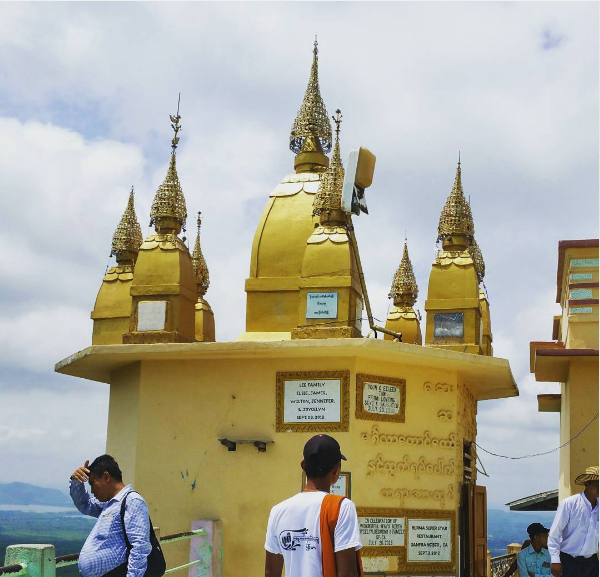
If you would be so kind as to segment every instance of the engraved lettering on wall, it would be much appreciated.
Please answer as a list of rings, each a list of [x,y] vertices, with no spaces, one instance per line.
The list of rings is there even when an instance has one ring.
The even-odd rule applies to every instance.
[[[367,476],[371,476],[377,474],[385,474],[394,477],[396,473],[412,473],[415,479],[419,480],[421,474],[451,475],[456,473],[456,463],[454,459],[451,459],[446,463],[440,458],[433,462],[427,462],[424,456],[419,457],[417,461],[411,461],[407,454],[399,461],[386,461],[380,453],[375,459],[368,462],[367,469]]]
[[[452,449],[457,446],[457,438],[455,433],[450,433],[448,437],[432,437],[430,432],[426,431],[421,435],[384,434],[379,432],[379,427],[376,425],[372,427],[371,432],[363,432],[361,435],[362,440],[372,444],[418,446],[436,448],[443,448]]]

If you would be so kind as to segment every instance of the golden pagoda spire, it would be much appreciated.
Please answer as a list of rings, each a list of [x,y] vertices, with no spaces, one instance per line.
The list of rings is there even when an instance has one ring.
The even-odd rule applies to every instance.
[[[135,261],[143,240],[141,229],[135,212],[134,203],[134,189],[133,185],[129,195],[128,204],[114,233],[112,241],[110,257],[115,256],[118,263],[125,261]]]
[[[478,245],[475,238],[473,238],[472,243],[468,248],[468,252],[469,252],[473,261],[479,282],[481,283],[485,275],[485,264],[480,247]]]
[[[393,300],[395,306],[411,307],[415,304],[418,294],[418,288],[411,261],[409,257],[407,245],[407,240],[405,239],[402,259],[393,279],[390,292],[388,296]]]
[[[315,35],[313,54],[313,61],[309,80],[302,104],[297,114],[290,133],[290,149],[295,153],[307,152],[330,153],[332,143],[332,130],[327,111],[320,93],[318,74],[318,43]]]
[[[341,109],[336,109],[336,116],[332,118],[336,124],[336,137],[333,154],[331,160],[330,165],[323,176],[313,203],[313,216],[319,216],[322,223],[332,220],[339,220],[339,213],[341,213],[341,201],[343,182],[345,173],[341,158],[339,140],[340,127],[342,120]]]
[[[192,262],[195,274],[196,282],[198,289],[199,296],[204,296],[206,293],[210,284],[209,273],[206,263],[201,250],[200,242],[201,212],[198,212],[197,223],[197,235],[192,256]]]
[[[460,152],[454,185],[442,211],[439,222],[438,229],[438,241],[443,240],[446,236],[457,235],[466,236],[469,241],[472,240],[474,233],[474,225],[470,206],[465,198],[462,186],[461,177]]]
[[[187,216],[186,204],[182,189],[179,180],[176,168],[176,149],[179,142],[178,133],[181,131],[179,109],[179,102],[176,116],[170,115],[171,122],[171,126],[174,131],[174,136],[171,142],[172,153],[168,170],[164,181],[157,191],[155,195],[151,210],[151,215],[150,226],[155,225],[157,232],[177,231],[181,226],[185,231],[185,223]]]

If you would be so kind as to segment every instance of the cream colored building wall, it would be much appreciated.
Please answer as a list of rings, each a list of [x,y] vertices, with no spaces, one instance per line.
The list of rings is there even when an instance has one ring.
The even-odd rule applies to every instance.
[[[153,523],[165,534],[187,530],[194,519],[216,518],[223,521],[224,547],[224,576],[260,575],[263,570],[265,529],[271,506],[300,491],[302,447],[314,433],[275,433],[276,371],[350,370],[350,424],[348,432],[333,432],[348,459],[342,469],[352,473],[352,499],[358,506],[456,511],[459,499],[458,488],[462,470],[462,439],[459,433],[459,412],[462,429],[475,427],[463,421],[470,412],[461,411],[461,397],[456,376],[449,372],[393,363],[330,357],[309,359],[237,359],[143,362],[114,375],[111,394],[107,451],[121,463],[126,479],[147,498]],[[355,419],[356,397],[355,372],[406,379],[406,423],[394,423]],[[391,465],[406,460],[410,463],[453,466],[452,474],[389,470]],[[216,440],[225,437],[231,439],[274,440],[262,454],[251,445],[238,445],[236,452],[230,452]],[[185,563],[189,550],[185,545],[167,547],[168,563]],[[432,439],[454,440],[454,447],[432,447]],[[397,489],[419,489],[417,496],[398,496]],[[411,438],[411,442],[397,443],[403,434]]]
[[[559,495],[559,501],[571,495],[571,481],[570,477],[571,465],[571,456],[570,445],[559,451],[559,481],[558,485]],[[569,391],[565,383],[561,383],[561,401],[560,424],[560,446],[564,445],[571,437],[570,412],[570,398]]]
[[[572,361],[567,386],[569,390],[570,438],[578,434],[592,419],[597,412],[599,399],[598,390],[598,365],[597,360],[586,360]],[[597,464],[599,452],[599,430],[597,419],[578,437],[569,445],[570,451],[570,472],[569,476],[570,494],[581,492],[582,487],[573,483],[576,476],[584,472],[586,468]]]

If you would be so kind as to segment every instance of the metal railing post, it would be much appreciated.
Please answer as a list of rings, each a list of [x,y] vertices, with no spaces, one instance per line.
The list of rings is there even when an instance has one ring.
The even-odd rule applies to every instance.
[[[8,566],[21,564],[27,570],[23,573],[19,572],[20,576],[24,574],[28,577],[56,577],[55,549],[53,545],[47,544],[18,544],[16,545],[9,545],[6,549],[5,560],[4,564]]]
[[[192,530],[199,529],[203,529],[205,534],[191,539],[190,556],[190,562],[198,561],[198,564],[189,569],[189,577],[221,577],[222,573],[222,524],[220,520],[198,520],[192,522]]]

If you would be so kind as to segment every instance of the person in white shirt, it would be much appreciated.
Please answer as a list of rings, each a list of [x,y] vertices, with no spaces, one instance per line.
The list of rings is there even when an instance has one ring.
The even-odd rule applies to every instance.
[[[599,522],[598,494],[599,488],[599,466],[587,467],[586,472],[575,478],[575,484],[585,486],[584,491],[563,500],[559,505],[548,538],[548,548],[551,558],[551,572],[554,577],[598,577],[599,573],[598,556]]]
[[[346,460],[337,441],[328,435],[320,434],[311,438],[305,445],[301,465],[306,474],[307,479],[304,491],[274,506],[268,520],[265,545],[266,552],[265,577],[281,577],[284,565],[286,577],[363,577],[359,551],[362,546],[360,537],[358,520],[355,505],[350,499],[329,495],[330,488],[338,480],[341,469],[341,460]]]
[[[547,549],[547,545],[549,529],[545,527],[540,523],[534,522],[527,527],[527,532],[530,538],[530,544],[522,549],[517,555],[517,561],[518,577],[538,577],[550,575],[551,561],[550,556]]]

